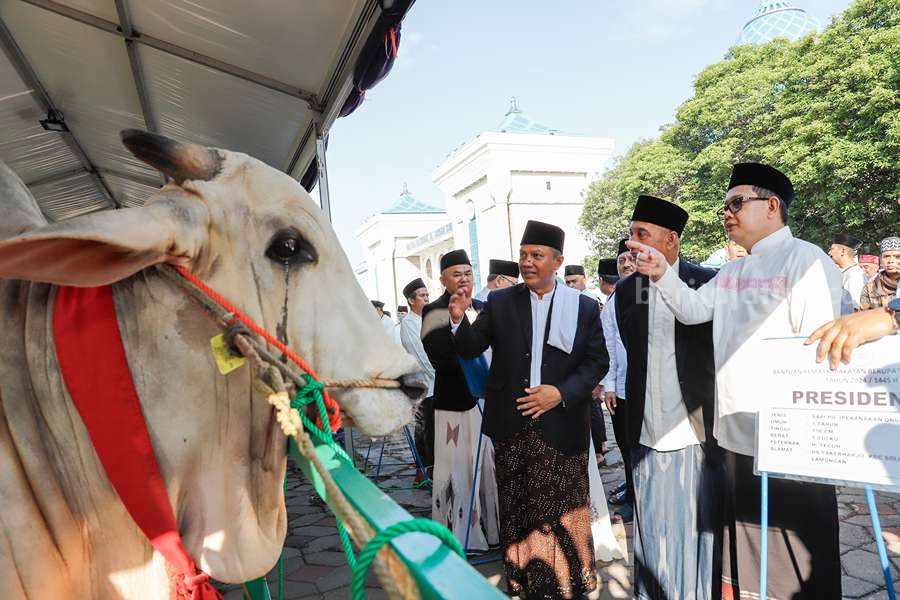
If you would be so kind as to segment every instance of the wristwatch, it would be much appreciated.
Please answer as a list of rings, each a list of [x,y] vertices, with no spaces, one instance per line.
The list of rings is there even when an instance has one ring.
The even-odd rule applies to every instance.
[[[895,320],[895,327],[900,330],[900,297],[896,297],[890,301],[886,307],[887,311],[892,314]]]

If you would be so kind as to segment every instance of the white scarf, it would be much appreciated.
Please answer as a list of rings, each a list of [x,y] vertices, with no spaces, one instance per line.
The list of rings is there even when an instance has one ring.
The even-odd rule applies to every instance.
[[[557,284],[553,301],[550,328],[547,343],[568,354],[572,353],[578,322],[578,315],[581,293],[573,288]]]

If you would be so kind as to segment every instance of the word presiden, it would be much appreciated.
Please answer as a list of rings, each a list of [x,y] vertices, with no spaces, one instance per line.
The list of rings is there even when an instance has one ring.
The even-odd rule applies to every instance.
[[[887,406],[900,406],[900,394],[886,391],[868,392],[842,391],[808,391],[793,390],[792,395],[794,405],[800,403],[826,405]]]

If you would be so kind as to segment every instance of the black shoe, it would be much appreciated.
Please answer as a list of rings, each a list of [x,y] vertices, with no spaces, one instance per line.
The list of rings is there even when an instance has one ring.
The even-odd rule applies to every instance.
[[[609,503],[615,505],[622,505],[628,503],[627,493],[627,489],[624,488],[611,494],[608,499]]]
[[[632,504],[624,504],[614,512],[613,519],[618,518],[624,523],[629,523],[633,522],[634,518],[634,512]]]
[[[610,491],[609,495],[611,496],[619,493],[623,490],[624,490],[626,485],[626,481],[623,480],[623,481],[618,484]]]

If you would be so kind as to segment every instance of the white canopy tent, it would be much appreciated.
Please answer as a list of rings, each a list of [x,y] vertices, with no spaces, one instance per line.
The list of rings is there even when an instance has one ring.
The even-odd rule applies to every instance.
[[[51,222],[102,209],[140,205],[163,181],[158,173],[132,156],[119,141],[120,129],[141,128],[181,140],[246,152],[299,180],[319,155],[319,175],[324,175],[324,138],[350,93],[354,91],[353,69],[387,2],[367,0],[0,0],[0,158],[22,178]],[[323,209],[330,214],[326,180],[319,186]]]

